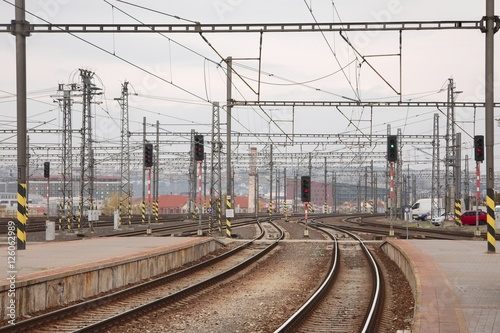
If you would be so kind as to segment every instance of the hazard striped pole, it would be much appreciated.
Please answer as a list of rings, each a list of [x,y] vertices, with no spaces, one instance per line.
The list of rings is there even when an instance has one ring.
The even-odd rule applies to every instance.
[[[232,238],[231,221],[228,215],[230,215],[230,212],[232,212],[231,198],[230,196],[226,196],[226,236],[230,238]]]
[[[27,222],[26,214],[27,210],[26,189],[26,183],[22,184],[18,184],[18,195],[17,202],[18,200],[17,223],[17,249],[22,250],[26,249],[26,238],[27,240],[26,231],[26,220]]]
[[[460,216],[461,218],[461,200],[459,199],[458,198],[455,202],[455,220],[456,224],[460,225],[462,224],[461,221]]]
[[[154,200],[153,205],[154,203],[154,211],[155,221],[158,222],[159,220],[159,202],[158,200]]]
[[[494,211],[494,154],[494,95],[495,87],[494,76],[495,54],[494,35],[498,28],[498,18],[495,14],[495,0],[486,0],[486,15],[484,16],[485,28],[481,31],[485,33],[485,114],[486,172],[486,184],[487,198],[486,202],[487,208],[487,231],[488,253],[495,253],[495,230],[494,226],[495,222]]]
[[[487,232],[488,252],[495,252],[495,242],[496,244],[495,235],[495,220],[494,216],[495,216],[494,208],[495,204],[494,199],[494,191],[492,188],[488,188],[487,191],[486,208],[487,206]]]
[[[71,206],[72,201],[68,201],[67,206],[67,226],[68,230],[71,230],[72,228],[72,219],[73,211],[72,204]]]
[[[223,236],[222,219],[222,215],[221,200],[219,197],[216,202],[217,208],[217,216],[219,232],[221,236]]]
[[[77,222],[77,226],[78,230],[81,230],[81,223],[83,211],[83,201],[82,203],[83,198],[81,197],[80,199],[78,213]]]
[[[62,224],[63,208],[63,202],[60,202],[59,206],[58,223],[59,227],[59,231],[63,230],[62,229]]]
[[[141,211],[142,215],[141,218],[141,222],[144,223],[146,222],[146,203],[144,199],[141,204]]]

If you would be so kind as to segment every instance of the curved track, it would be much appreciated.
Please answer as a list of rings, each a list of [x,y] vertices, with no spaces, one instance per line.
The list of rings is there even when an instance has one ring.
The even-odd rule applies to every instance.
[[[333,240],[332,262],[329,272],[320,287],[302,307],[298,310],[284,323],[274,332],[374,332],[381,311],[382,283],[380,271],[374,258],[362,240],[350,232],[335,227],[314,223],[310,226],[318,228],[328,233]]]
[[[237,247],[229,252],[176,273],[163,277],[105,296],[26,320],[18,323],[14,326],[8,326],[0,328],[0,332],[81,332],[100,331],[117,323],[132,318],[157,307],[178,302],[197,293],[201,290],[212,287],[261,258],[271,251],[285,235],[276,225],[271,231],[273,235],[269,237],[269,231],[261,226],[261,232],[259,236]],[[255,243],[259,239],[265,237],[275,239],[265,243]],[[211,272],[211,277],[207,278],[207,272]],[[279,237],[275,238],[275,233],[279,233]],[[180,279],[188,275],[189,279]],[[189,286],[185,284],[189,280]]]

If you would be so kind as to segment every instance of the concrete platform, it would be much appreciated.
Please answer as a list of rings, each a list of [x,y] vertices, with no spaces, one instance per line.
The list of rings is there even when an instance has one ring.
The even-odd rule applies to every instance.
[[[10,304],[15,298],[15,314],[16,318],[38,311],[94,296],[98,294],[152,277],[196,260],[221,247],[223,245],[212,238],[202,237],[193,238],[187,237],[131,237],[127,238],[112,237],[108,238],[93,238],[74,241],[34,243],[28,244],[26,250],[16,250],[16,260],[14,269],[8,265],[8,248],[0,245],[0,267],[6,272],[0,281],[0,319],[9,321],[9,310],[5,305]],[[15,297],[11,297],[14,286]]]
[[[412,287],[416,301],[416,305],[412,333],[454,333],[461,332],[487,333],[500,332],[500,256],[497,249],[497,253],[487,253],[487,241],[454,241],[432,240],[393,240],[386,242],[383,246],[384,251],[403,269]]]

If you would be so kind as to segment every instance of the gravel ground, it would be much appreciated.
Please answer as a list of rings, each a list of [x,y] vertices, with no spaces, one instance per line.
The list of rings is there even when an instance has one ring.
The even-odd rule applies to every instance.
[[[286,227],[288,239],[295,239],[296,241],[283,243],[268,257],[254,266],[249,270],[218,287],[180,304],[161,309],[108,331],[109,333],[122,332],[132,333],[183,332],[272,332],[286,320],[319,285],[317,277],[325,274],[329,258],[324,236],[313,229],[309,229],[309,237],[304,239],[302,226],[290,222]],[[401,271],[384,253],[375,246],[375,253],[388,277],[387,293],[391,295],[386,301],[381,332],[387,333],[410,327],[413,310],[413,298],[410,287]],[[244,227],[234,231],[242,238],[252,238],[255,233],[255,227]]]
[[[296,240],[281,245],[264,261],[257,264],[251,269],[227,282],[222,286],[198,296],[186,306],[186,303],[156,311],[108,332],[139,332],[143,333],[154,332],[272,332],[287,319],[288,315],[298,308],[302,303],[318,286],[317,276],[324,274],[328,261],[325,238],[321,233],[309,228],[309,237],[304,239],[304,226],[294,223],[279,222],[286,227],[287,239]],[[413,297],[408,283],[400,270],[377,246],[373,246],[377,259],[388,277],[387,293],[391,296],[386,300],[382,332],[395,332],[400,329],[410,328],[414,305]],[[247,239],[255,236],[256,228],[251,226],[233,229],[239,238]],[[77,240],[82,238],[74,234],[62,232],[56,234],[56,240]],[[28,242],[45,241],[45,233],[28,233]],[[96,229],[96,233],[86,233],[85,237],[95,237],[113,229]]]

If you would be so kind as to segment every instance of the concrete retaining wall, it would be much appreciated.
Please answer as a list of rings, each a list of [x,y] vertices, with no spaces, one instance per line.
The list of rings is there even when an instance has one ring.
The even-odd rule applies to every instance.
[[[385,242],[381,245],[381,249],[387,254],[389,258],[393,260],[403,272],[412,290],[415,299],[416,298],[417,292],[417,282],[416,277],[413,266],[412,267],[411,261],[405,254],[402,250],[395,245],[389,242]]]
[[[16,314],[17,318],[36,312],[78,301],[149,278],[159,275],[188,263],[196,260],[220,248],[221,244],[211,239],[206,241],[183,247],[165,250],[164,252],[148,253],[130,259],[110,260],[106,263],[99,262],[95,265],[80,266],[69,268],[63,272],[59,271],[52,275],[48,274],[44,276],[23,281],[17,281],[16,286]],[[9,301],[8,294],[8,286],[0,285],[0,318],[7,319],[7,310],[5,306]]]

